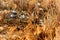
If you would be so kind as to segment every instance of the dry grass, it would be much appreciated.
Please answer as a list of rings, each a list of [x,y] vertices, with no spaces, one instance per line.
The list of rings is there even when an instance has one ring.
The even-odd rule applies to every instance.
[[[59,37],[60,39],[58,31],[60,32],[59,30],[60,30],[59,26],[60,28],[60,15],[59,12],[60,14],[59,10],[60,6],[59,8],[59,0],[23,0],[25,1],[21,0],[7,0],[3,1],[5,0],[0,0],[0,40],[60,40]],[[17,18],[11,18],[10,16],[13,10],[15,10],[17,13]],[[21,19],[21,14],[25,14],[28,15],[24,18],[22,17]]]

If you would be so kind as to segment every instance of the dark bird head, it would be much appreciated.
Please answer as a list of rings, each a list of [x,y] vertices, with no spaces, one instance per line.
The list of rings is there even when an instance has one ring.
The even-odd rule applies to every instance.
[[[11,15],[9,16],[12,18],[17,18],[17,12],[16,11],[12,11]]]

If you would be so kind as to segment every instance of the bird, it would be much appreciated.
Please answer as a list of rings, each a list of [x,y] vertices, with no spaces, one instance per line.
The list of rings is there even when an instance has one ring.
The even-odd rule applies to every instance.
[[[17,12],[13,10],[10,16],[12,18],[17,18]]]

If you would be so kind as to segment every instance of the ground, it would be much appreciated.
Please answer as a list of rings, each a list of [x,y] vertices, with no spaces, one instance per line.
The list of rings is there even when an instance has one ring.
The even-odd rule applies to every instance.
[[[0,0],[0,40],[60,40],[60,0]]]

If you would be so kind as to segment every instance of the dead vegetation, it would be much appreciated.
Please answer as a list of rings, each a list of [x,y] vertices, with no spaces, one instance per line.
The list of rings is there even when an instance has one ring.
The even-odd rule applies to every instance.
[[[57,6],[55,5],[57,5],[56,1],[52,0],[0,0],[0,40],[60,40],[56,38],[56,37],[58,33],[56,33],[56,28],[58,28],[60,24],[59,20],[60,21],[59,15],[60,17]]]

